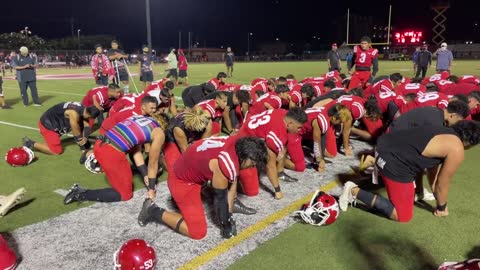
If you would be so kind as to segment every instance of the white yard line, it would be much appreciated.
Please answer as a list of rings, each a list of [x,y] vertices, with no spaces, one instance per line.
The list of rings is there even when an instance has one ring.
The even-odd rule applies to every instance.
[[[1,124],[17,127],[27,129],[39,131],[39,129],[37,128],[21,125],[16,124],[8,122],[0,121],[0,125]]]

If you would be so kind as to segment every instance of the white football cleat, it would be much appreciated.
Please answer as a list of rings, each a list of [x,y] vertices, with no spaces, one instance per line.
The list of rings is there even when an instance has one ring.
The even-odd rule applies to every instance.
[[[6,196],[0,196],[0,217],[3,217],[9,210],[20,202],[23,198],[26,192],[26,189],[22,187],[23,188],[20,188],[14,192]]]
[[[436,200],[434,194],[430,192],[425,188],[423,190],[423,195],[422,193],[418,194],[415,194],[415,202],[420,200],[427,201],[434,201]]]
[[[357,187],[358,186],[354,183],[350,181],[349,181],[344,184],[344,189],[342,193],[339,198],[339,206],[342,211],[347,211],[349,204],[352,204],[356,202],[356,200],[352,194],[351,190],[355,187]]]

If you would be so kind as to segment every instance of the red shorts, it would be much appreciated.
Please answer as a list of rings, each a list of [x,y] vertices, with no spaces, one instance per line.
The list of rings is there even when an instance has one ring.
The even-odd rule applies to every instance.
[[[176,177],[168,177],[167,181],[168,187],[181,213],[191,238],[194,239],[199,240],[205,237],[207,232],[207,226],[205,214],[201,198],[201,185],[186,182]],[[173,173],[170,171],[169,175]]]
[[[363,117],[362,120],[363,123],[366,127],[368,132],[372,137],[373,139],[378,137],[381,135],[383,127],[383,123],[381,119],[377,119],[376,121],[372,121],[371,119]]]
[[[180,157],[181,153],[176,143],[172,142],[168,142],[164,144],[164,149],[163,149],[165,157],[166,165],[168,173],[168,178],[170,179],[171,177],[175,178],[174,169],[173,170],[174,164]]]
[[[350,90],[354,88],[365,88],[365,86],[371,75],[371,72],[369,71],[355,71],[351,78],[349,85],[348,90]]]
[[[215,121],[213,121],[212,124],[212,130],[211,134],[214,135],[219,134],[221,131],[220,123]]]
[[[334,157],[336,157],[337,153],[338,153],[337,148],[336,138],[334,128],[333,126],[330,126],[327,131],[323,136],[327,136],[325,138],[325,149],[328,153]]]
[[[306,169],[305,158],[301,142],[302,142],[302,138],[297,134],[293,134],[289,133],[288,136],[287,152],[290,157],[290,160],[294,163],[295,167],[295,171],[302,172]]]
[[[94,146],[94,151],[95,157],[99,163],[105,174],[112,188],[116,190],[120,194],[123,201],[127,201],[133,197],[132,177],[133,177],[129,161],[127,159],[125,153],[118,150],[111,145],[103,142],[99,140],[97,140]]]
[[[57,132],[46,129],[43,125],[39,119],[38,124],[41,135],[42,135],[51,152],[58,155],[62,153],[63,151],[60,139],[60,135]]]
[[[414,202],[415,192],[414,182],[404,183],[394,181],[382,175],[383,180],[386,188],[389,199],[392,203],[396,211],[399,222],[408,222],[412,219],[413,215]]]

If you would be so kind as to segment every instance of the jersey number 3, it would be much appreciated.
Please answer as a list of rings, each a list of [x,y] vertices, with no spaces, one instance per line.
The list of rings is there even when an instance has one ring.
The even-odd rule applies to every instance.
[[[259,126],[267,124],[270,120],[271,118],[270,114],[274,111],[272,110],[267,110],[262,113],[252,116],[251,120],[249,121],[248,126],[251,129],[255,129]]]

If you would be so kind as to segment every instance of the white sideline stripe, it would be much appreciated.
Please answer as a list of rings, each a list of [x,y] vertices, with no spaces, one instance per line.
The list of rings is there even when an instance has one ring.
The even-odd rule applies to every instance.
[[[45,90],[37,90],[40,92],[53,93],[58,94],[71,95],[78,96],[82,96],[82,97],[86,95],[82,94],[79,94],[64,92],[49,91]],[[12,87],[5,87],[5,86],[2,88],[9,89],[15,89],[19,90],[18,88]]]
[[[56,189],[58,190],[54,190],[53,192],[58,194],[62,196],[63,197],[65,197],[67,195],[68,191],[63,189]]]
[[[28,129],[33,130],[39,131],[39,129],[37,128],[30,127],[28,126],[20,125],[12,123],[1,121],[0,120],[0,124],[8,125],[16,127]]]

